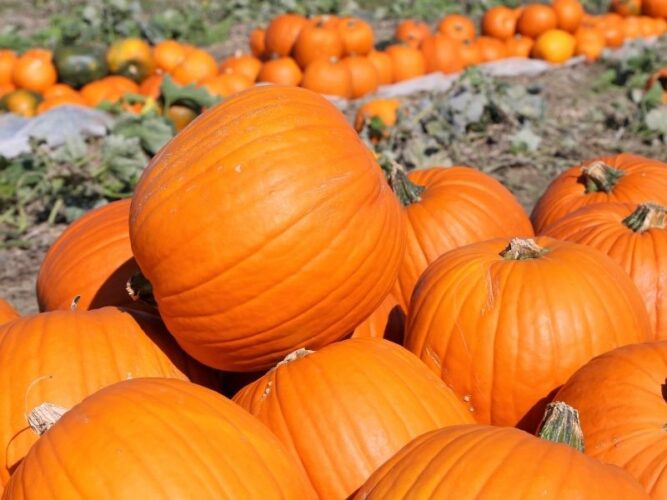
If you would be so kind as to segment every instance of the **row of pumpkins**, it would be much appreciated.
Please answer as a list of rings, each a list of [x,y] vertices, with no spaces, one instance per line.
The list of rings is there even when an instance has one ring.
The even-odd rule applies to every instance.
[[[612,4],[613,13],[601,16],[587,15],[578,0],[553,0],[552,5],[532,4],[515,9],[499,6],[490,9],[481,17],[481,37],[474,22],[464,15],[448,15],[440,20],[434,34],[427,23],[410,20],[401,21],[396,28],[395,43],[376,51],[373,28],[363,19],[325,15],[308,18],[294,14],[278,15],[265,28],[254,29],[249,38],[250,53],[237,52],[220,64],[205,50],[171,40],[162,41],[153,47],[141,39],[121,39],[104,52],[91,47],[61,47],[54,52],[44,49],[32,49],[20,56],[9,50],[0,51],[0,96],[2,109],[31,117],[61,104],[96,106],[103,101],[115,102],[129,94],[138,94],[155,99],[159,96],[163,75],[169,74],[177,84],[203,86],[213,96],[226,97],[246,89],[258,82],[300,86],[324,94],[348,98],[358,98],[373,92],[380,86],[414,78],[432,72],[455,73],[469,66],[510,57],[536,57],[560,64],[577,55],[585,55],[590,61],[599,58],[605,46],[617,47],[630,38],[661,36],[667,31],[667,8],[661,0],[645,1],[643,17],[637,1],[617,1]],[[134,105],[127,108],[137,110],[142,106]]]
[[[68,227],[48,251],[36,280],[40,313],[20,318],[9,312],[0,331],[0,459],[2,498],[350,498],[632,498],[667,498],[667,407],[664,394],[667,352],[667,164],[628,153],[594,159],[568,169],[551,183],[529,218],[513,195],[494,178],[467,166],[406,171],[396,164],[386,174],[344,116],[321,95],[298,87],[258,86],[232,97],[195,120],[160,151],[144,173],[131,200],[116,201],[92,211]]]

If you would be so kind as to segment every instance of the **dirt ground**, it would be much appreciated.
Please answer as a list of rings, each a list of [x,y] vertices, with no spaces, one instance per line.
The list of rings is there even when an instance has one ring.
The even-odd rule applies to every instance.
[[[587,158],[624,151],[634,152],[662,160],[667,160],[667,151],[661,141],[648,142],[627,131],[627,117],[633,111],[622,108],[632,105],[621,89],[612,89],[599,94],[592,91],[593,84],[604,70],[603,65],[584,65],[557,70],[537,77],[513,78],[515,82],[540,87],[546,102],[546,115],[533,127],[542,140],[537,151],[517,153],[512,147],[508,124],[491,125],[483,132],[468,135],[451,147],[458,163],[476,166],[492,174],[512,190],[528,212],[549,182],[558,172]],[[64,227],[35,226],[26,237],[28,248],[13,248],[0,250],[0,294],[24,314],[37,311],[34,289],[39,266],[45,252]]]

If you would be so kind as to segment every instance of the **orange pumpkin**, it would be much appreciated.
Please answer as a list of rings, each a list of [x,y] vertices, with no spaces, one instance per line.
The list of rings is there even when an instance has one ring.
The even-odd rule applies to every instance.
[[[534,40],[528,37],[518,35],[514,37],[510,38],[505,41],[507,53],[507,57],[513,57],[528,58],[532,52]]]
[[[263,28],[256,28],[251,31],[249,39],[249,47],[252,53],[256,58],[263,59],[266,54],[266,46],[265,42],[266,32]]]
[[[473,66],[479,64],[483,62],[482,53],[478,44],[474,41],[467,40],[460,43],[458,49],[458,53],[462,63],[464,67]]]
[[[211,95],[222,97],[227,97],[235,94],[252,87],[253,83],[245,76],[241,74],[231,73],[225,73],[203,80],[201,84]]]
[[[350,17],[341,19],[337,24],[336,27],[343,43],[343,54],[347,56],[352,55],[357,55],[362,56],[366,55],[373,50],[374,38],[373,30],[369,24],[361,19]]]
[[[624,17],[633,16],[637,16],[641,14],[642,10],[642,4],[643,0],[611,0],[610,9],[615,13],[620,15]]]
[[[600,29],[594,28],[579,28],[575,34],[575,40],[576,44],[575,51],[575,55],[583,55],[590,62],[598,60],[601,56],[606,44],[604,33]]]
[[[365,337],[384,338],[402,345],[405,316],[405,314],[393,294],[391,292],[381,304],[366,320],[356,327],[351,336],[353,338]]]
[[[301,70],[295,61],[289,57],[284,57],[273,59],[264,63],[258,75],[258,81],[290,86],[297,86],[302,81],[303,75]]]
[[[338,25],[341,19],[335,15],[331,14],[324,14],[312,16],[308,18],[308,25],[316,25],[332,29],[335,29]]]
[[[307,25],[301,32],[295,43],[293,50],[293,57],[301,68],[307,68],[308,65],[319,58],[340,58],[343,53],[343,42],[338,31],[318,25]]]
[[[624,42],[624,31],[621,17],[615,14],[610,14],[603,17],[603,19],[599,26],[605,37],[605,45],[614,48],[622,46]]]
[[[633,280],[641,294],[649,314],[655,338],[667,340],[667,273],[667,262],[655,257],[667,254],[667,208],[651,204],[613,203],[600,203],[584,207],[559,220],[545,229],[543,234],[556,238],[590,246],[608,255],[622,267]]]
[[[115,103],[128,93],[138,93],[139,89],[138,85],[130,79],[117,75],[108,76],[85,85],[80,91],[80,94],[88,105],[94,107],[105,101]]]
[[[234,397],[234,401],[265,423],[301,462],[320,498],[327,499],[347,498],[365,481],[372,472],[412,439],[425,432],[449,425],[472,423],[473,419],[464,404],[456,398],[450,389],[422,365],[411,353],[391,342],[373,338],[355,338],[332,344],[316,352],[301,350],[294,353],[258,380],[245,387]],[[304,403],[303,394],[311,394],[312,398]]]
[[[586,441],[585,453],[602,462],[622,467],[637,479],[654,499],[666,498],[667,492],[667,470],[664,459],[667,448],[664,425],[667,414],[665,402],[665,374],[667,370],[667,340],[622,347],[597,357],[582,367],[573,375],[556,395],[556,399],[577,407]]]
[[[0,98],[16,90],[15,84],[11,83],[3,83],[5,84],[0,84]]]
[[[624,38],[630,40],[639,38],[642,36],[642,32],[641,23],[639,17],[627,17],[622,20],[622,26]]]
[[[265,35],[265,50],[268,55],[284,57],[290,54],[298,38],[301,31],[307,24],[307,20],[303,16],[296,14],[283,14],[274,18],[267,27]]]
[[[109,48],[106,55],[107,62],[110,72],[115,74],[119,74],[139,83],[152,74],[155,70],[156,65],[152,50],[149,44],[141,38],[125,38],[114,42]]]
[[[212,376],[208,370],[189,359],[177,345],[156,317],[137,312],[129,313],[120,309],[108,307],[91,311],[56,311],[24,317],[0,326],[0,363],[3,375],[0,379],[0,445],[4,451],[0,456],[0,485],[6,485],[10,475],[39,437],[26,424],[26,413],[46,402],[66,408],[70,408],[103,387],[128,378],[149,377],[163,377],[187,380],[189,376],[199,382],[211,382]]]
[[[473,244],[448,252],[428,267],[419,280],[410,304],[405,335],[405,346],[415,353],[459,395],[467,401],[478,423],[517,427],[534,432],[552,395],[576,370],[594,356],[619,346],[648,340],[652,335],[649,319],[639,292],[625,272],[608,257],[589,247],[539,236],[536,240],[517,239],[496,239]]]
[[[37,298],[41,311],[69,309],[75,297],[80,297],[76,305],[79,310],[93,309],[108,306],[117,306],[134,304],[125,290],[125,282],[139,270],[132,256],[128,231],[130,199],[110,203],[89,212],[69,226],[53,244],[49,249],[41,265],[37,279]]]
[[[422,76],[426,73],[426,60],[423,52],[418,49],[405,45],[398,44],[389,46],[384,52],[391,58],[393,81],[398,82]]]
[[[65,105],[70,105],[87,106],[86,101],[77,93],[69,95],[62,95],[42,100],[39,104],[37,108],[37,113],[40,114],[50,110],[57,107]]]
[[[13,74],[13,82],[17,88],[39,93],[42,93],[57,82],[57,72],[52,60],[50,53],[34,49],[25,53],[15,62]]]
[[[517,23],[517,30],[521,35],[530,37],[535,39],[544,33],[550,30],[556,29],[558,25],[558,18],[556,12],[551,6],[540,4],[530,4],[523,9]]]
[[[2,49],[0,52],[0,85],[5,85],[13,83],[13,72],[18,60],[18,57],[15,52],[7,49]]]
[[[431,35],[431,31],[428,25],[421,21],[408,19],[400,21],[397,25],[394,36],[397,40],[413,48],[419,48],[423,40],[427,37]]]
[[[329,59],[318,59],[314,61],[305,69],[302,81],[301,86],[312,91],[331,96],[336,96],[346,98],[352,97],[352,78],[347,66],[334,57]]]
[[[463,499],[486,498],[537,498],[542,496],[557,498],[643,499],[648,497],[636,480],[619,469],[601,464],[567,445],[540,439],[516,429],[476,425],[449,427],[429,432],[413,440],[379,468],[359,490],[354,500],[397,500],[407,498],[452,498]]]
[[[11,91],[4,96],[3,97],[3,103],[4,107],[8,112],[20,115],[26,117],[31,117],[36,115],[40,99],[38,95],[32,92],[22,89]]]
[[[585,13],[584,9],[579,0],[553,0],[552,5],[557,17],[557,27],[562,30],[572,33],[576,32],[580,25]]]
[[[262,66],[262,62],[255,56],[237,51],[230,57],[224,60],[220,66],[220,73],[226,73],[230,72],[244,75],[251,83],[256,81]]]
[[[199,118],[167,144],[151,162],[136,187],[131,209],[130,230],[133,252],[142,271],[151,283],[162,318],[184,349],[203,362],[230,371],[254,371],[267,368],[298,347],[318,348],[345,336],[377,308],[394,283],[404,247],[404,230],[398,205],[373,155],[337,108],[316,93],[294,87],[258,86],[228,99]],[[328,279],[312,281],[313,275],[326,275]]]
[[[455,73],[461,71],[464,65],[459,52],[459,42],[456,41],[441,33],[435,34],[424,39],[421,45],[421,49],[426,63],[426,73],[439,72],[447,74]]]
[[[18,469],[7,489],[7,496],[11,498],[50,498],[54,492],[63,498],[230,498],[241,496],[249,498],[296,498],[307,500],[316,498],[305,476],[284,446],[259,422],[230,401],[210,390],[179,380],[145,378],[120,382],[97,392],[67,412],[43,435]]]
[[[438,31],[442,34],[452,39],[460,42],[473,40],[476,35],[476,30],[475,25],[471,19],[465,16],[457,14],[451,14],[444,17],[438,24]]]
[[[489,37],[479,37],[475,43],[479,50],[483,62],[488,62],[497,61],[508,57],[508,51],[505,43],[501,40]]]
[[[61,83],[57,83],[45,91],[41,96],[45,99],[50,99],[56,97],[67,96],[78,95],[77,91],[69,85]]]
[[[373,64],[367,57],[359,56],[350,56],[343,59],[342,62],[347,69],[351,79],[351,98],[358,98],[376,91],[379,85],[379,78],[377,70]]]
[[[153,48],[153,57],[157,68],[163,72],[170,73],[180,64],[184,61],[187,55],[188,51],[182,44],[174,40],[163,40],[155,45]]]
[[[161,87],[164,79],[164,75],[152,75],[142,82],[139,88],[139,93],[147,97],[151,97],[154,99],[158,99],[161,93]]]
[[[534,207],[531,217],[535,229],[538,233],[562,217],[584,206],[604,202],[629,202],[640,203],[650,201],[667,206],[667,164],[629,153],[623,153],[618,155],[601,157],[588,161],[564,171],[552,182]]]
[[[430,264],[443,254],[458,247],[493,238],[518,235],[529,236],[533,234],[527,215],[512,194],[494,178],[472,168],[456,166],[448,168],[417,169],[409,173],[407,179],[401,171],[392,172],[391,183],[403,207],[408,230],[407,246],[397,283],[397,298],[404,310],[408,311],[409,301],[418,278]]]
[[[567,61],[574,56],[576,47],[576,40],[574,36],[565,31],[557,29],[552,29],[541,34],[537,39],[533,47],[533,56],[544,60],[553,64],[561,64]]]
[[[514,37],[516,32],[517,18],[513,10],[504,6],[497,6],[489,9],[485,12],[482,18],[482,33],[486,36],[504,40]]]
[[[0,325],[1,325],[19,317],[18,312],[6,301],[0,298]]]
[[[373,99],[363,104],[358,110],[355,116],[355,130],[361,131],[366,121],[378,117],[385,126],[390,127],[396,124],[397,118],[397,112],[400,105],[400,100],[395,98],[389,98],[385,99]]]
[[[379,85],[385,85],[393,83],[393,65],[391,57],[387,53],[373,50],[368,54],[367,58],[374,66],[378,74],[378,81]]]
[[[195,49],[187,54],[184,60],[178,65],[174,69],[172,74],[174,81],[182,85],[187,85],[193,83],[199,83],[218,74],[218,66],[213,56],[203,49]]]

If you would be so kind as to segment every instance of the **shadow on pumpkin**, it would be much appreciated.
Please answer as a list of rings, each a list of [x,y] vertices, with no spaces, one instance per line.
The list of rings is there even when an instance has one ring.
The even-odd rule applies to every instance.
[[[559,386],[551,391],[547,396],[539,400],[519,421],[516,426],[517,428],[532,434],[535,434],[543,418],[546,407],[553,399],[562,386]]]

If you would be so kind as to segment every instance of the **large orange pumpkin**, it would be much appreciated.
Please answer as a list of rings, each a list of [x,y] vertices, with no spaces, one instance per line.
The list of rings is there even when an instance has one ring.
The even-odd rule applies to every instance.
[[[620,265],[630,275],[640,292],[647,308],[653,329],[654,338],[667,339],[667,261],[662,257],[667,255],[667,208],[649,204],[611,203],[601,203],[584,207],[561,219],[544,230],[543,234],[559,239],[571,241],[590,246],[608,255]]]
[[[518,202],[510,192],[495,179],[475,169],[457,166],[448,168],[417,169],[409,173],[408,179],[399,171],[393,174],[391,182],[404,208],[408,238],[405,256],[399,272],[397,299],[406,312],[416,282],[427,266],[443,254],[455,248],[476,242],[498,237],[529,236],[533,234],[529,219]]]
[[[397,44],[387,48],[385,52],[390,57],[392,64],[392,73],[394,82],[398,82],[422,76],[426,73],[426,60],[422,51],[416,48],[405,45]]]
[[[283,14],[274,18],[267,27],[265,34],[265,50],[268,55],[285,57],[290,54],[297,40],[302,29],[307,25],[308,21],[303,16],[296,14]]]
[[[343,53],[343,42],[341,36],[336,30],[317,25],[308,25],[301,30],[293,49],[293,57],[301,68],[307,68],[308,65],[319,58],[340,58]]]
[[[37,442],[16,472],[6,492],[8,498],[85,498],[108,499],[133,498],[265,498],[314,499],[315,495],[305,476],[283,445],[261,423],[224,397],[210,390],[184,381],[155,378],[145,378],[120,382],[96,393],[65,413]]]
[[[629,153],[624,153],[619,155],[600,157],[568,169],[559,175],[550,185],[534,207],[531,217],[535,230],[539,233],[549,225],[568,214],[586,205],[604,202],[629,202],[640,203],[650,201],[667,206],[667,164]]]
[[[575,407],[579,412],[586,443],[585,453],[601,461],[622,467],[639,480],[654,499],[667,498],[667,436],[664,431],[667,420],[667,405],[665,401],[665,379],[667,372],[667,340],[622,347],[597,357],[578,370],[567,382],[554,399],[563,401]]]
[[[345,118],[330,102],[313,92],[294,87],[262,86],[240,93],[207,112],[164,147],[146,169],[136,189],[131,207],[130,234],[135,258],[150,281],[163,319],[180,344],[198,360],[229,371],[251,371],[269,367],[298,347],[319,348],[346,335],[380,305],[395,280],[404,248],[404,230],[399,207],[374,157]]]
[[[187,379],[189,374],[194,380],[210,382],[211,377],[206,369],[190,360],[176,344],[157,318],[143,313],[135,312],[131,313],[115,308],[103,308],[92,311],[57,311],[28,316],[0,326],[0,446],[4,452],[0,454],[0,485],[5,485],[12,472],[38,437],[26,424],[26,413],[45,402],[69,408],[103,387],[125,379],[150,376]]]
[[[449,427],[429,432],[413,440],[379,468],[360,489],[355,496],[355,500],[369,499],[396,500],[410,498],[502,499],[537,498],[577,498],[617,500],[649,498],[640,485],[630,476],[617,468],[601,464],[567,445],[543,440],[516,429],[477,425]]]
[[[648,340],[652,336],[649,319],[639,292],[625,272],[608,257],[586,246],[540,237],[535,240],[497,239],[469,245],[449,252],[429,266],[415,288],[407,318],[405,345],[414,352],[460,396],[465,398],[479,423],[515,426],[534,432],[544,412],[545,406],[558,388],[581,366],[594,356],[619,346]]]
[[[430,73],[435,72],[441,72],[447,74],[455,73],[461,71],[464,65],[459,52],[459,42],[441,33],[437,33],[422,40],[421,48],[426,64],[426,72]]]
[[[18,313],[13,307],[13,306],[6,301],[0,298],[0,325],[1,325],[19,317]]]
[[[294,86],[298,85],[302,81],[303,75],[301,70],[295,61],[290,57],[281,57],[265,62],[262,66],[258,75],[258,81],[281,85]]]
[[[68,227],[49,249],[41,265],[37,280],[37,297],[41,311],[69,309],[75,297],[79,297],[77,304],[78,309],[93,309],[112,305],[116,306],[132,304],[132,301],[125,290],[125,282],[139,270],[131,251],[128,226],[130,203],[129,199],[110,203],[86,214]]]
[[[448,387],[426,369],[411,353],[389,341],[371,338],[355,338],[333,344],[313,353],[298,351],[258,380],[245,387],[234,397],[235,401],[267,425],[301,462],[320,498],[327,499],[346,498],[360,486],[374,470],[412,439],[425,432],[445,426],[474,422],[469,412]]]

